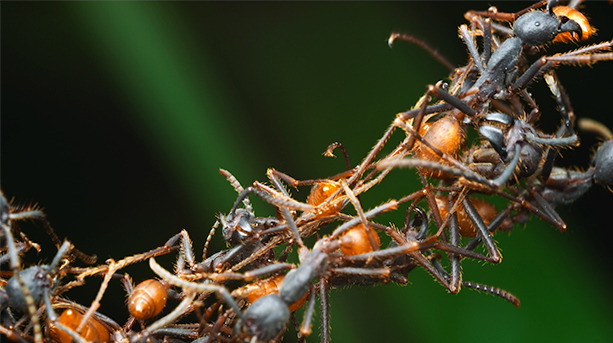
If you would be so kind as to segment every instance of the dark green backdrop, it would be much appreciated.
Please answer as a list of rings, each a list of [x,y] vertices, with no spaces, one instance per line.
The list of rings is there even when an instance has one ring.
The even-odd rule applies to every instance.
[[[380,3],[247,3],[103,2],[23,3],[2,3],[2,188],[7,197],[22,202],[35,201],[43,206],[60,237],[67,237],[83,251],[117,259],[156,247],[183,228],[188,230],[199,252],[217,212],[228,211],[237,195],[216,169],[227,168],[246,186],[255,180],[265,181],[266,168],[273,167],[300,179],[324,177],[344,170],[342,159],[325,159],[321,154],[333,140],[344,143],[356,165],[398,113],[411,107],[424,92],[426,85],[447,77],[448,72],[421,49],[401,42],[391,50],[385,42],[392,31],[406,32],[427,40],[458,66],[467,62],[466,52],[457,35],[457,26],[465,22],[462,15],[467,9],[487,9],[489,3],[436,2]],[[613,196],[598,185],[576,204],[558,209],[570,228],[564,235],[534,217],[525,228],[497,236],[504,258],[502,264],[494,266],[471,261],[464,262],[465,279],[499,286],[519,296],[523,305],[518,309],[499,299],[467,290],[451,296],[422,269],[411,273],[409,286],[354,287],[331,292],[332,338],[338,342],[370,342],[378,340],[429,342],[543,342],[611,341],[610,212]],[[591,68],[561,67],[559,73],[578,115],[596,118],[612,128],[610,84],[613,63],[601,63]],[[418,189],[412,170],[397,170],[362,199],[368,208]],[[613,10],[606,2],[588,3],[585,9],[600,33],[595,41],[613,39],[613,26],[606,26]],[[125,319],[124,294],[119,283],[112,283],[100,310],[121,322]],[[542,128],[550,131],[560,121],[553,101],[542,83],[532,88],[544,112]],[[583,148],[567,153],[562,163],[587,167],[595,140],[584,134]],[[46,248],[41,256],[27,254],[27,263],[50,258],[54,252],[40,227],[24,225],[24,230]],[[100,281],[92,278],[85,287],[67,295],[85,303],[92,300]],[[152,275],[145,263],[126,269],[138,282]],[[272,207],[254,199],[256,215],[272,215]],[[521,9],[522,3],[503,2],[497,5],[501,11]],[[402,212],[379,219],[402,225]],[[310,341],[318,341],[319,324],[316,320]],[[307,188],[293,194],[304,201]],[[221,237],[215,238],[214,250],[222,248]],[[288,342],[296,339],[293,332],[287,334]]]

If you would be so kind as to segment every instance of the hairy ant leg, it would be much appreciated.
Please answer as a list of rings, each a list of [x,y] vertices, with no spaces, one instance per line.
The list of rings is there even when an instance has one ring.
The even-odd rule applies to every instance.
[[[245,318],[234,300],[226,288],[222,286],[208,283],[196,283],[184,280],[167,271],[156,262],[154,257],[150,257],[149,262],[150,268],[160,277],[164,280],[175,286],[184,288],[184,299],[171,313],[152,324],[142,332],[143,336],[156,330],[164,327],[171,323],[176,319],[193,309],[192,303],[198,292],[217,293],[224,301],[244,322]]]
[[[521,77],[509,88],[509,93],[525,88],[539,75],[550,70],[560,64],[589,65],[601,61],[608,61],[613,60],[613,53],[592,53],[601,50],[609,50],[613,45],[613,40],[611,41],[605,42],[587,48],[579,49],[574,51],[553,56],[543,56],[531,65]]]
[[[326,343],[330,342],[330,315],[329,306],[330,308],[329,299],[329,281],[325,278],[321,278],[319,282],[320,309],[321,323],[320,327],[321,337],[321,342]]]
[[[414,44],[423,50],[427,52],[435,59],[452,72],[456,68],[450,61],[437,51],[433,48],[426,42],[410,35],[396,32],[393,32],[388,39],[388,44],[391,49],[394,41],[399,40]]]
[[[72,272],[77,272],[76,280],[70,282],[62,288],[62,292],[67,290],[77,285],[83,285],[85,277],[96,275],[105,275],[96,296],[83,318],[76,332],[80,332],[96,310],[99,308],[101,300],[111,279],[117,271],[125,267],[150,258],[166,254],[179,248],[179,246],[175,246],[176,241],[180,238],[181,233],[172,236],[163,246],[144,253],[130,256],[116,262],[109,258],[106,265],[82,269],[83,268],[73,268]]]
[[[46,232],[58,250],[63,243],[59,238],[50,224],[44,212],[36,205],[18,206],[14,206],[8,203],[5,198],[3,193],[0,190],[1,205],[6,214],[3,214],[3,220],[7,220],[11,229],[19,236],[23,237],[24,236],[16,224],[17,221],[24,220],[35,220],[41,223]],[[73,261],[76,257],[77,258],[87,264],[91,264],[95,263],[97,259],[97,255],[88,255],[73,247],[69,253]]]
[[[333,154],[334,149],[338,148],[342,151],[341,152],[343,155],[346,167],[348,171],[353,169],[352,165],[351,165],[347,150],[346,149],[342,143],[338,142],[334,142],[329,145],[323,155],[327,157],[332,157],[336,158],[337,157]]]
[[[536,9],[546,4],[548,4],[549,7],[548,0],[542,0],[526,8],[514,13],[498,12],[497,7],[492,7],[487,11],[477,11],[471,10],[466,12],[465,16],[467,20],[472,21],[474,17],[480,16],[481,17],[486,17],[502,21],[513,21],[528,12]]]
[[[311,321],[313,316],[315,304],[315,300],[316,295],[315,286],[311,284],[310,291],[310,296],[307,307],[305,311],[304,318],[300,328],[300,334],[297,342],[304,342],[306,338],[311,332]]]
[[[580,118],[578,121],[578,125],[579,129],[584,131],[593,133],[605,140],[609,140],[613,138],[613,134],[610,129],[603,124],[595,120],[588,118]]]
[[[473,289],[481,292],[488,293],[501,298],[511,303],[517,307],[521,306],[520,305],[520,301],[517,297],[510,293],[502,289],[469,281],[462,281],[461,283],[463,287]],[[441,265],[438,259],[433,259],[432,263],[437,271],[442,277],[447,279],[452,278],[444,269]]]

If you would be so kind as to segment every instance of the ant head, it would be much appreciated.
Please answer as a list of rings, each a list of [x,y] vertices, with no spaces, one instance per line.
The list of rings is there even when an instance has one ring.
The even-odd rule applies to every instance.
[[[68,253],[72,246],[69,242],[65,241],[59,249],[50,265],[33,266],[18,272],[9,279],[5,287],[5,291],[8,296],[11,308],[18,311],[26,312],[28,304],[26,300],[26,288],[29,293],[30,300],[38,307],[42,303],[44,292],[50,290],[52,286],[52,274],[56,274],[58,271],[57,267],[64,256]]]
[[[414,240],[412,239],[422,240],[426,238],[428,230],[428,216],[425,211],[418,207],[413,210],[415,212],[415,216],[410,219],[408,225],[408,229],[406,232],[406,236],[409,241]]]
[[[604,142],[599,148],[593,160],[594,166],[594,180],[599,183],[609,186],[613,185],[613,139]]]
[[[568,32],[577,33],[580,37],[583,33],[579,24],[565,16],[559,17],[554,14],[540,11],[531,11],[519,17],[514,24],[513,29],[514,35],[521,39],[522,43],[533,46],[540,46],[551,42],[558,34]]]
[[[225,241],[232,245],[237,245],[242,243],[247,238],[251,236],[254,230],[251,224],[254,222],[254,217],[253,213],[245,209],[238,208],[226,216],[222,214],[219,215],[219,219],[222,225],[222,231]]]
[[[556,36],[553,42],[566,42],[582,40],[586,40],[591,37],[595,30],[591,25],[588,20],[586,16],[579,11],[571,7],[567,6],[557,6],[553,8],[553,13],[563,20],[567,20],[569,19],[576,22],[580,25],[582,33],[574,34],[577,32],[570,32],[562,33]]]
[[[46,270],[40,266],[34,266],[19,272],[19,276],[23,281],[27,287],[36,306],[38,306],[42,303],[44,290],[51,288],[51,283]],[[7,283],[5,287],[5,291],[8,296],[10,305],[12,309],[22,312],[26,311],[28,306],[17,277],[13,276]]]

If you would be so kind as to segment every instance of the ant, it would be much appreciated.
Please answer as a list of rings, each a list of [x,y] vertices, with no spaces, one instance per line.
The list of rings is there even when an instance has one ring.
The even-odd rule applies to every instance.
[[[517,18],[513,26],[513,36],[505,40],[492,55],[491,50],[492,35],[491,26],[485,25],[490,28],[484,31],[485,50],[482,57],[478,54],[477,49],[467,30],[463,36],[472,58],[468,66],[463,68],[462,74],[455,79],[451,89],[460,91],[454,95],[439,86],[429,86],[421,108],[398,114],[398,120],[405,121],[415,117],[413,128],[420,133],[423,115],[456,109],[450,113],[459,121],[464,121],[464,113],[472,120],[483,114],[487,108],[472,108],[480,104],[484,105],[490,101],[509,99],[519,91],[535,105],[524,89],[539,75],[551,69],[558,63],[592,63],[601,60],[613,59],[610,54],[593,55],[592,53],[609,48],[613,42],[606,42],[599,45],[552,57],[542,57],[518,78],[516,72],[525,45],[538,47],[549,43],[558,35],[564,33],[573,33],[583,36],[581,25],[565,16],[557,16],[553,11],[554,1],[548,1],[546,11],[523,11],[507,16],[494,10],[490,12],[468,12],[466,16],[474,22],[477,15],[511,19]],[[444,103],[427,107],[431,94],[441,99]],[[475,66],[480,74],[478,78],[468,77],[472,70],[471,65]],[[407,37],[397,34],[391,34],[390,45],[395,39]],[[530,9],[540,6],[545,2],[541,2]],[[567,128],[570,124],[566,117],[565,122]],[[466,85],[470,79],[472,84]],[[585,58],[589,56],[589,62]]]
[[[388,269],[356,268],[336,268],[335,260],[338,256],[332,252],[340,250],[342,245],[351,250],[347,245],[349,239],[345,234],[352,230],[365,231],[359,225],[364,220],[397,207],[397,202],[391,201],[363,214],[363,219],[359,216],[349,220],[334,231],[331,236],[319,239],[311,251],[304,247],[300,249],[301,264],[285,275],[278,293],[271,293],[263,289],[265,284],[261,283],[251,286],[267,294],[258,298],[242,313],[238,310],[239,306],[233,298],[224,295],[227,290],[222,286],[211,284],[200,284],[185,280],[181,277],[173,275],[159,267],[152,258],[150,264],[155,273],[172,284],[194,290],[218,292],[222,298],[238,316],[248,335],[260,340],[269,340],[281,334],[289,319],[290,308],[301,301],[311,289],[311,294],[301,332],[301,337],[305,337],[308,333],[314,306],[314,298],[316,293],[311,286],[311,282],[316,279],[349,275],[365,275],[366,277],[385,278],[389,273]],[[286,264],[278,263],[242,274],[232,273],[223,273],[199,276],[220,280],[237,277],[246,280],[273,272],[277,272],[287,268]],[[397,253],[402,253],[420,248],[415,244],[410,244]],[[367,235],[358,235],[358,239],[370,243]],[[353,246],[364,246],[359,242]]]
[[[128,291],[127,307],[131,316],[138,320],[143,321],[157,316],[164,308],[167,302],[169,286],[166,282],[161,282],[154,279],[147,279]],[[130,289],[132,283],[128,282]]]

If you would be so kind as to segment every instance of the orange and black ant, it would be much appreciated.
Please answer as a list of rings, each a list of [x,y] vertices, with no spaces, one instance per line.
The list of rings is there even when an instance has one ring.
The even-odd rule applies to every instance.
[[[508,99],[521,90],[524,97],[530,99],[531,104],[535,105],[528,94],[522,91],[539,75],[561,63],[593,63],[597,61],[613,59],[611,54],[594,54],[600,51],[610,48],[613,42],[608,42],[560,55],[549,57],[543,57],[536,62],[518,78],[516,74],[523,52],[523,46],[541,46],[550,42],[558,35],[564,33],[573,33],[583,36],[583,30],[577,22],[562,15],[558,16],[553,11],[554,2],[549,0],[546,11],[522,11],[512,15],[500,13],[494,10],[487,12],[468,12],[467,16],[473,21],[478,21],[475,16],[486,16],[511,20],[517,18],[514,23],[512,37],[506,39],[492,55],[491,50],[492,33],[491,28],[484,33],[485,50],[482,57],[478,53],[471,36],[464,27],[466,33],[462,35],[473,60],[468,65],[474,65],[480,74],[478,78],[467,77],[473,68],[465,67],[463,73],[455,78],[451,88],[452,92],[448,93],[445,87],[429,86],[423,104],[420,108],[399,114],[399,120],[404,121],[416,117],[413,127],[420,133],[422,117],[429,114],[455,109],[451,114],[462,122],[465,113],[472,120],[487,113],[489,101]],[[426,106],[432,94],[445,102],[432,106]],[[467,86],[467,80],[475,80],[471,85]],[[532,7],[537,7],[545,3],[542,2]],[[402,37],[394,33],[393,37]]]

